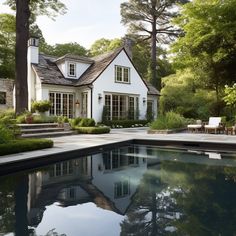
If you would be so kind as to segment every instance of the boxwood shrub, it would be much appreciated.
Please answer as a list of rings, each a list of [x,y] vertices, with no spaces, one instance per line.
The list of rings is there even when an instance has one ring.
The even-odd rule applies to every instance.
[[[106,121],[102,123],[113,128],[122,128],[139,127],[145,126],[149,123],[148,122],[147,120],[114,120],[110,121]]]
[[[79,134],[101,134],[108,133],[110,132],[110,128],[106,126],[89,127],[82,127],[76,126],[75,129]]]
[[[17,153],[21,152],[37,150],[45,148],[49,148],[53,147],[53,142],[52,140],[44,139],[18,139],[14,140],[11,140],[10,142],[2,144],[0,144],[0,156],[4,155]]]

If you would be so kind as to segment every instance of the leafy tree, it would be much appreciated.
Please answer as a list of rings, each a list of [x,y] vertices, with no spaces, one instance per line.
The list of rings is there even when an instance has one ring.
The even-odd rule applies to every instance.
[[[157,64],[157,43],[167,43],[179,34],[179,30],[171,24],[171,20],[177,15],[176,6],[177,3],[183,3],[187,1],[173,0],[166,0],[162,1],[158,0],[130,0],[121,4],[121,10],[122,22],[129,27],[129,32],[136,35],[143,41],[149,40],[151,47],[151,82],[157,89],[161,90],[161,81],[157,79],[157,74],[156,70]]]
[[[173,51],[175,54],[175,65],[179,68],[183,68],[190,67],[194,73],[199,75],[204,84],[205,88],[212,89],[215,91],[217,102],[219,104],[216,115],[219,115],[221,110],[221,99],[225,83],[226,84],[233,84],[236,80],[236,48],[235,44],[236,30],[236,4],[235,0],[221,1],[209,0],[203,1],[199,0],[195,0],[183,6],[182,14],[176,20],[177,25],[183,29],[184,33],[173,46]]]
[[[236,85],[235,83],[232,87],[228,86],[225,87],[225,94],[224,98],[223,98],[227,105],[232,106],[234,106],[236,103]]]
[[[122,39],[116,38],[111,40],[103,38],[96,40],[92,45],[90,49],[90,55],[92,56],[96,56],[110,51],[122,46]]]
[[[27,42],[29,38],[29,31],[30,15],[31,17],[31,22],[35,22],[36,16],[40,14],[41,15],[47,15],[53,18],[59,13],[65,13],[65,5],[58,0],[46,0],[42,1],[36,0],[27,0],[23,1],[19,0],[7,0],[6,2],[11,8],[16,10],[16,42],[15,51],[16,73],[16,84],[15,88],[16,100],[16,113],[20,113],[27,109],[28,109],[28,96],[27,73]]]
[[[190,70],[186,70],[182,71],[177,71],[177,73],[163,78],[163,84],[162,95],[160,99],[160,109],[163,114],[167,112],[172,111],[179,113],[187,118],[196,118],[200,119],[207,120],[209,116],[211,116],[215,114],[216,105],[215,92],[211,90],[202,89],[201,82],[198,77],[193,74]]]
[[[87,50],[84,47],[77,43],[71,43],[61,44],[57,44],[53,46],[49,45],[45,43],[44,42],[40,50],[46,54],[50,55],[59,56],[59,57],[64,55],[68,53],[70,53],[76,55],[84,56],[87,54]]]
[[[0,74],[2,78],[12,78],[12,80],[15,76],[15,72],[14,67],[15,67],[14,63],[15,45],[15,18],[13,15],[9,14],[0,14],[0,59],[1,57],[0,64]]]

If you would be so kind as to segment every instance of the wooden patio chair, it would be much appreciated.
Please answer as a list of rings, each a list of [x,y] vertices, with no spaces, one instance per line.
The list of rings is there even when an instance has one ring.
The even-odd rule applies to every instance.
[[[215,134],[217,133],[221,133],[219,132],[224,131],[224,126],[221,122],[221,117],[210,117],[209,120],[208,124],[204,126],[206,134],[207,133],[212,132],[212,130]]]
[[[187,125],[188,131],[194,132],[198,132],[201,131],[199,132],[203,131],[203,128],[204,126],[201,120],[196,120],[196,124],[191,124]]]

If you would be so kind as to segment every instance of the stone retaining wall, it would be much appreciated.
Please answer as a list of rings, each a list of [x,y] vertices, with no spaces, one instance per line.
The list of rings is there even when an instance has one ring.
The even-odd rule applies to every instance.
[[[5,93],[6,99],[5,104],[0,104],[0,110],[11,108],[13,108],[13,92],[14,84],[14,80],[8,79],[1,79],[0,77],[0,94],[1,92]]]

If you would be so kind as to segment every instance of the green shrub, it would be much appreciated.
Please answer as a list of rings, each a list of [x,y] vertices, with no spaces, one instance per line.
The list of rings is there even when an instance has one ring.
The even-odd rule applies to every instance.
[[[57,122],[57,118],[58,120],[57,116],[52,116],[38,115],[34,115],[33,118],[33,123],[53,123]]]
[[[31,107],[31,108],[33,111],[44,112],[49,111],[50,107],[51,109],[52,103],[50,101],[46,100],[41,100],[43,101],[36,101],[32,102]]]
[[[177,113],[171,112],[169,112],[165,114],[167,115],[159,115],[157,119],[153,122],[151,123],[150,128],[153,129],[161,130],[166,129],[171,129],[182,128],[186,126],[186,121],[184,117]]]
[[[4,125],[2,124],[0,124],[0,144],[7,143],[14,139],[14,136],[12,131]]]
[[[113,128],[122,128],[139,127],[146,126],[148,122],[147,120],[114,120],[110,121],[107,121],[102,123]]]
[[[94,119],[90,118],[82,118],[78,125],[80,127],[94,127],[95,125],[96,124]]]
[[[3,155],[11,154],[16,153],[27,151],[30,151],[37,150],[45,148],[49,148],[53,147],[53,142],[52,140],[44,139],[16,139],[18,140],[14,140],[8,143],[0,144],[0,156]]]
[[[80,134],[99,134],[108,133],[110,132],[110,128],[105,126],[99,126],[97,127],[75,127],[75,130]]]
[[[69,121],[70,125],[72,128],[73,129],[74,129],[76,125],[77,127],[82,119],[81,117],[76,117],[78,118],[70,119]]]
[[[3,143],[5,139],[6,141],[6,142],[10,140],[15,138],[16,136],[20,134],[20,127],[16,125],[16,120],[11,118],[11,116],[5,116],[1,118],[0,119],[0,125],[1,129],[0,134],[0,143]]]
[[[0,119],[6,116],[11,118],[12,119],[16,118],[15,117],[15,111],[13,109],[9,109],[7,110],[3,110],[1,111],[0,109]]]

